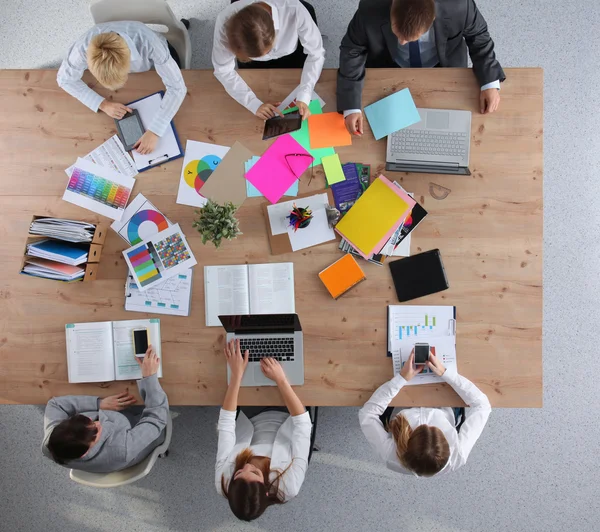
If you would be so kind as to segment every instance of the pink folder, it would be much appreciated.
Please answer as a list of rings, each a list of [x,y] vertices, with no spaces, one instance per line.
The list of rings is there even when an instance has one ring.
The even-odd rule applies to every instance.
[[[298,142],[289,135],[285,135],[277,138],[244,177],[253,185],[272,203],[276,203],[299,177],[312,163],[314,159]]]

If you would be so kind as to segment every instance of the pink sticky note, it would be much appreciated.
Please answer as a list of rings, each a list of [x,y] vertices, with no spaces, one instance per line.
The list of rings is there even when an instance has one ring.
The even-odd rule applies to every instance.
[[[276,203],[299,177],[312,163],[314,159],[296,140],[289,135],[285,135],[277,138],[244,177],[253,185],[272,203]]]

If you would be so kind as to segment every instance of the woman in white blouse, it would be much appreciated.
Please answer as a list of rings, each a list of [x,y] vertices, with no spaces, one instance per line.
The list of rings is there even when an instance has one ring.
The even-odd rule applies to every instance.
[[[282,367],[275,359],[267,358],[261,360],[261,368],[264,374],[276,383],[289,413],[276,409],[265,409],[250,419],[241,411],[236,421],[236,414],[239,390],[243,374],[248,364],[248,350],[242,358],[239,341],[231,341],[223,350],[232,373],[218,421],[218,447],[215,471],[215,484],[217,491],[227,498],[232,512],[240,519],[248,521],[256,519],[271,505],[285,503],[297,495],[303,482],[308,464],[312,423],[308,413],[288,382]]]
[[[359,420],[361,428],[371,446],[385,462],[389,469],[402,473],[428,477],[452,471],[464,465],[475,443],[481,434],[491,411],[490,403],[486,395],[467,379],[454,372],[447,371],[440,360],[430,352],[427,366],[452,387],[468,406],[459,432],[456,427],[453,408],[396,408],[392,413],[387,429],[380,418],[392,400],[406,383],[423,370],[423,366],[414,367],[414,350],[400,373],[391,380],[379,387],[359,412]]]
[[[306,55],[299,85],[296,91],[296,101],[300,113],[304,119],[310,115],[308,107],[314,88],[320,76],[324,64],[325,52],[320,31],[308,11],[299,0],[240,0],[233,3],[220,13],[216,20],[212,56],[215,76],[223,85],[229,95],[258,117],[268,119],[279,113],[277,106],[280,102],[262,103],[235,70],[236,59],[243,63],[253,61],[265,62],[264,67],[269,68],[269,62],[294,54],[300,42]]]

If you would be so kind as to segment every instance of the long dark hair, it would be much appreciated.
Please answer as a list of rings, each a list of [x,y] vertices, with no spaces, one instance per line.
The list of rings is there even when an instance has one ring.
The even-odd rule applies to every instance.
[[[279,483],[280,479],[287,469],[282,472],[277,471],[277,475],[273,481],[268,480],[271,472],[270,465],[270,458],[264,457],[259,468],[263,474],[264,482],[255,481],[249,482],[241,478],[234,478],[236,473],[255,457],[253,452],[248,448],[239,453],[236,457],[234,471],[227,487],[224,476],[221,477],[221,488],[224,496],[228,499],[231,510],[239,520],[251,521],[260,517],[269,506],[286,502],[279,490]]]
[[[91,419],[83,415],[79,414],[63,421],[54,427],[48,441],[47,447],[54,461],[62,465],[69,461],[82,457],[89,449],[91,444],[95,439],[99,430],[93,423]]]

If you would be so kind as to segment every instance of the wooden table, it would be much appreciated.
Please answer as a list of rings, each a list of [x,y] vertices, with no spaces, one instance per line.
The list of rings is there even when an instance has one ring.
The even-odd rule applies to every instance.
[[[392,174],[430,213],[413,234],[412,253],[440,247],[451,288],[413,303],[457,305],[458,329],[457,350],[459,371],[477,384],[497,407],[542,407],[542,220],[543,72],[539,69],[508,69],[499,112],[489,116],[480,115],[477,83],[468,69],[391,70],[368,71],[363,100],[365,105],[408,85],[418,106],[472,110],[471,171],[470,177],[415,174]],[[0,228],[2,240],[0,294],[0,403],[43,403],[54,394],[107,394],[123,389],[127,382],[75,385],[67,384],[64,323],[132,319],[144,316],[124,311],[123,288],[127,269],[121,254],[125,243],[111,230],[107,238],[97,282],[65,284],[18,275],[28,224],[34,214],[98,221],[97,215],[61,200],[67,181],[64,169],[115,133],[114,121],[102,113],[96,115],[57,87],[55,71],[0,71],[0,154]],[[161,316],[164,369],[163,385],[173,405],[221,405],[226,386],[222,328],[205,328],[203,265],[294,261],[296,305],[304,329],[306,383],[295,390],[306,405],[362,405],[376,387],[391,377],[391,361],[386,356],[386,305],[397,302],[388,268],[361,262],[368,279],[335,302],[326,292],[316,274],[341,255],[333,243],[282,256],[271,256],[259,206],[264,198],[247,199],[239,211],[243,236],[216,251],[211,244],[204,246],[192,226],[194,208],[175,204],[182,161],[178,160],[139,175],[134,193],[142,192],[173,221],[180,223],[196,256],[192,310],[189,318]],[[174,121],[181,138],[230,145],[237,139],[260,156],[267,144],[261,141],[262,123],[230,98],[210,71],[184,71],[188,95]],[[261,100],[282,100],[299,82],[299,71],[243,71],[243,75]],[[372,163],[372,175],[384,172],[386,141],[375,142],[366,124],[364,138],[354,140],[353,146],[336,149],[343,161]],[[433,406],[462,404],[457,395],[445,384],[404,388],[393,404]],[[117,101],[128,102],[163,88],[159,76],[151,72],[131,75],[126,88],[113,95]],[[240,404],[281,404],[278,392],[272,388],[245,388],[240,393]],[[315,90],[327,101],[326,111],[335,111],[336,70],[326,70]],[[434,200],[427,191],[431,181],[452,190],[444,201]],[[320,189],[325,184],[321,166],[309,189]],[[300,191],[307,192],[307,178],[301,180]]]

